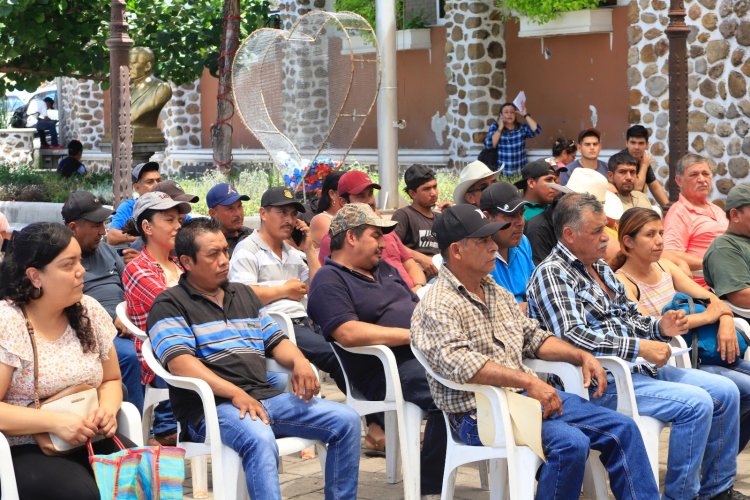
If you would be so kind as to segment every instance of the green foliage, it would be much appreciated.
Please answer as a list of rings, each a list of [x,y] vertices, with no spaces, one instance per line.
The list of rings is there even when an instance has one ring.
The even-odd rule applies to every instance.
[[[593,8],[598,7],[601,2],[598,0],[496,0],[496,5],[506,12],[513,12],[530,18],[541,24],[548,22],[557,17],[564,12]]]
[[[109,51],[104,42],[109,36],[110,0],[0,0],[0,68],[24,68],[33,72],[9,71],[0,81],[0,96],[9,88],[34,90],[43,82],[56,76],[73,75],[92,75],[108,78]],[[223,0],[127,0],[127,17],[130,35],[136,45],[148,46],[155,52],[157,60],[157,75],[178,85],[199,78],[204,66],[216,71],[222,25]],[[240,40],[265,23],[269,12],[268,0],[241,0],[241,27]]]
[[[358,14],[368,21],[374,30],[376,26],[376,2],[372,0],[335,0],[335,6],[337,11],[349,11]],[[404,10],[404,4],[403,0],[396,0],[396,19],[397,29],[418,29],[428,27],[431,23],[423,11],[411,14],[406,18]]]
[[[91,174],[82,178],[78,176],[66,179],[61,177],[51,170],[35,170],[30,165],[14,166],[0,163],[0,200],[62,202],[66,200],[70,192],[80,189],[90,191],[107,203],[112,203],[112,179],[110,174]]]

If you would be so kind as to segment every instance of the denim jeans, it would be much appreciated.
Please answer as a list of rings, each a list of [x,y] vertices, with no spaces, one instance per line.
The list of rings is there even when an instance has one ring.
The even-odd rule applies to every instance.
[[[239,410],[229,402],[218,404],[217,409],[222,442],[236,451],[241,458],[251,499],[282,499],[278,478],[278,452],[275,439],[279,437],[299,437],[323,441],[328,447],[325,469],[325,499],[356,499],[360,454],[360,418],[356,412],[347,406],[315,397],[308,404],[288,392],[261,401],[271,423],[267,425],[259,419],[253,420],[247,414],[244,419],[239,419]],[[205,441],[205,419],[195,427],[188,425],[187,430],[191,439],[198,441]]]
[[[58,139],[57,128],[56,130],[57,123],[52,120],[43,119],[39,119],[36,124],[36,128],[39,134],[40,139],[40,143],[43,145],[47,144],[46,136],[46,132],[49,131],[51,138],[51,145],[59,145]]]
[[[141,382],[141,362],[138,358],[136,353],[134,344],[132,340],[114,337],[114,345],[117,355],[123,383],[127,389],[128,393],[127,401],[135,405],[141,414],[143,414],[144,396],[144,387]]]
[[[154,436],[163,436],[173,434],[177,432],[177,426],[175,418],[171,408],[169,400],[160,402],[154,409],[153,418],[153,432]],[[168,386],[166,382],[160,377],[156,376],[151,384],[153,387],[162,388],[167,388]]]
[[[658,369],[656,377],[634,373],[632,377],[638,410],[641,415],[653,417],[672,424],[664,495],[664,499],[679,499],[710,498],[730,488],[734,483],[739,436],[739,393],[735,384],[729,379],[699,370],[677,368],[670,365]],[[615,384],[611,377],[604,395],[592,402],[614,409],[617,401]]]
[[[578,396],[558,391],[563,407],[562,414],[551,417],[542,421],[542,443],[547,461],[542,465],[537,473],[538,484],[536,498],[540,500],[556,499],[565,500],[578,498],[582,487],[585,467],[590,447],[601,452],[601,460],[609,474],[610,486],[617,499],[656,499],[659,495],[640,433],[634,421],[628,417],[593,405]],[[457,420],[451,415],[451,423],[462,441],[466,444],[480,446],[475,410]]]
[[[701,365],[700,369],[707,372],[723,376],[733,381],[737,386],[740,396],[740,405],[739,403],[740,417],[739,446],[738,452],[742,452],[750,440],[750,361],[739,360],[727,367],[712,365]]]

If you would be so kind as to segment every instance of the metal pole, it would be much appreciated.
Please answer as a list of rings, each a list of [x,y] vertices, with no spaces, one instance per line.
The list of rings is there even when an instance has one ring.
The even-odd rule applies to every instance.
[[[669,133],[668,137],[669,153],[669,177],[667,185],[670,203],[678,200],[679,189],[675,181],[675,175],[677,163],[682,156],[688,152],[688,88],[687,39],[689,29],[685,22],[686,11],[682,0],[671,0],[668,14],[670,21],[665,31],[669,42],[668,66],[669,80]]]
[[[110,131],[112,139],[112,161],[114,205],[116,207],[125,199],[130,197],[132,189],[131,171],[132,167],[132,137],[131,124],[129,80],[129,51],[133,44],[133,40],[129,36],[127,30],[128,26],[125,19],[125,0],[111,0],[111,9],[110,36],[106,43],[110,50]]]
[[[396,23],[395,0],[376,0],[376,34],[381,53],[381,84],[377,102],[377,126],[379,182],[382,188],[380,201],[387,200],[379,205],[381,209],[397,208],[398,198],[398,149],[397,122],[396,31]]]

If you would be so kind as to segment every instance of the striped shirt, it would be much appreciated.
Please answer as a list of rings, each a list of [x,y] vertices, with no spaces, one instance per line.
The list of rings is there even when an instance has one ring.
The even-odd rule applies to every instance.
[[[527,288],[528,315],[539,320],[542,326],[572,344],[597,356],[616,356],[633,363],[638,356],[640,339],[658,340],[667,342],[671,339],[660,335],[658,318],[640,315],[635,304],[627,299],[625,289],[608,265],[601,259],[592,265],[606,286],[615,293],[613,299],[589,273],[582,262],[560,241],[548,256],[535,270]],[[655,367],[647,366],[640,371],[653,375],[656,371]]]
[[[170,360],[182,355],[194,356],[219,377],[239,387],[256,400],[267,399],[280,393],[267,382],[265,359],[282,340],[287,338],[279,327],[265,312],[261,312],[261,303],[252,290],[241,284],[227,283],[224,287],[223,310],[189,285],[184,275],[178,285],[160,294],[154,303],[148,316],[148,332],[155,354],[163,366],[167,367]],[[170,387],[170,399],[175,416],[182,422],[198,422],[203,416],[201,403],[197,394],[191,391]],[[228,401],[224,398],[216,397],[217,404]]]
[[[536,130],[532,130],[525,122],[519,126],[518,124],[512,129],[503,129],[497,146],[498,154],[498,161],[496,166],[488,165],[492,170],[497,170],[504,164],[502,175],[509,178],[520,177],[522,168],[527,162],[525,140],[536,136],[542,131],[541,127],[537,124]],[[493,122],[490,127],[485,140],[485,148],[492,148],[492,137],[499,127],[497,122]]]

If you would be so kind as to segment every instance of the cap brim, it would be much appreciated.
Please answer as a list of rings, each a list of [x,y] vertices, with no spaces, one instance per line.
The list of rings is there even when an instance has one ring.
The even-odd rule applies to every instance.
[[[563,167],[553,167],[554,172],[556,173],[567,172],[568,170],[569,169],[565,166],[561,166]]]
[[[466,236],[466,238],[481,238],[485,237],[490,236],[501,230],[509,228],[511,224],[510,222],[492,222],[483,226],[474,232]]]
[[[152,206],[148,207],[148,209],[160,211],[167,210],[173,208],[177,208],[181,214],[186,214],[191,212],[192,208],[190,204],[186,202],[171,199],[167,200],[163,200],[156,204]]]
[[[370,222],[366,224],[371,226],[378,227],[382,230],[383,234],[388,234],[394,230],[398,223],[397,221],[386,220],[382,220],[382,222],[374,223]]]
[[[234,195],[230,196],[232,197],[228,197],[215,205],[227,206],[232,204],[239,200],[245,201],[249,201],[250,199],[251,198],[247,195],[243,195],[238,194]]]
[[[575,191],[566,186],[561,185],[556,183],[553,183],[549,182],[551,183],[546,183],[547,186],[554,189],[559,191],[565,194],[575,193]]]
[[[346,194],[352,194],[356,195],[360,194],[365,190],[370,187],[374,189],[378,189],[378,190],[382,189],[381,185],[380,185],[376,183],[369,183],[361,186],[358,186],[353,190],[348,191]]]
[[[79,218],[92,222],[98,223],[103,222],[109,218],[114,212],[111,210],[104,207],[99,207],[99,208],[81,215]]]
[[[507,210],[502,208],[498,206],[494,206],[495,209],[505,214],[511,215],[517,213],[521,208],[527,204],[527,201],[519,198],[520,199],[515,199],[508,203],[509,208]]]
[[[182,195],[178,195],[171,198],[174,200],[182,202],[195,203],[196,203],[200,200],[199,196],[195,195],[188,194],[184,194]]]
[[[494,172],[490,175],[476,179],[471,179],[464,181],[456,186],[454,190],[454,202],[456,205],[465,203],[464,196],[470,187],[470,186],[479,181],[488,178],[492,177],[496,178],[502,172],[499,170]]]

